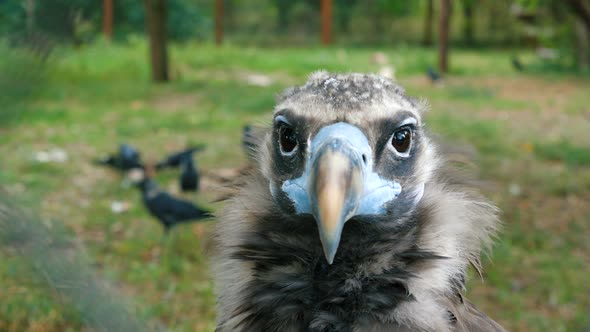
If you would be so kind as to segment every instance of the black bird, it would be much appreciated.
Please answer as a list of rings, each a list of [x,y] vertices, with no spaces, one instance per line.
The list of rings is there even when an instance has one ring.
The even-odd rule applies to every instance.
[[[480,251],[489,246],[498,226],[497,208],[474,191],[448,165],[424,128],[422,117],[428,105],[408,97],[402,88],[392,81],[376,75],[350,74],[334,74],[319,72],[312,75],[305,85],[285,90],[274,110],[272,130],[257,147],[258,166],[245,176],[237,194],[229,199],[216,227],[217,254],[212,260],[218,295],[218,331],[408,331],[478,332],[505,331],[500,326],[477,309],[463,295],[469,265],[481,271]]]
[[[199,146],[188,148],[184,150],[168,155],[167,157],[156,164],[156,169],[158,170],[170,167],[170,168],[179,167],[184,159],[188,157],[192,158],[193,154],[201,151],[205,149],[205,145],[199,145]]]
[[[430,80],[432,84],[439,83],[442,79],[442,77],[440,75],[434,68],[430,67],[427,70],[427,75]]]
[[[187,155],[182,158],[181,165],[182,172],[180,178],[180,186],[183,191],[198,191],[199,187],[199,182],[200,176],[196,167],[193,160],[192,155]]]
[[[136,168],[144,169],[144,166],[141,160],[139,150],[128,144],[124,143],[120,145],[119,150],[117,154],[113,154],[97,160],[98,164],[109,166],[122,171],[127,171]]]
[[[173,197],[172,195],[160,189],[154,181],[147,176],[138,183],[139,188],[141,189],[143,202],[150,214],[157,218],[167,232],[174,226],[178,224],[197,221],[211,217],[210,211],[200,208],[188,201]]]
[[[521,72],[524,70],[524,66],[515,54],[511,57],[511,61],[513,68],[520,72]]]

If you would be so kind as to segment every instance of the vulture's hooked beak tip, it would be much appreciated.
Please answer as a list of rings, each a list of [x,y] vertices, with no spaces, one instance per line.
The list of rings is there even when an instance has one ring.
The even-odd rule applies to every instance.
[[[363,189],[362,157],[345,141],[338,137],[328,141],[318,150],[312,166],[310,188],[312,212],[317,222],[324,253],[328,263],[332,264],[339,245],[343,228],[346,221],[354,216],[359,204]]]

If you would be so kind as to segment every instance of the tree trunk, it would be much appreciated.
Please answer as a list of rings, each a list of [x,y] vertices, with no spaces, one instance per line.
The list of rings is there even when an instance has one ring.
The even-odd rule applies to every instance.
[[[287,32],[289,22],[288,17],[289,11],[293,4],[292,0],[275,0],[275,4],[277,8],[277,26],[279,33],[283,33]]]
[[[107,39],[112,39],[113,31],[113,0],[103,0],[103,33]]]
[[[356,0],[341,0],[338,2],[336,2],[337,23],[339,28],[338,31],[339,33],[346,34],[350,33],[350,22],[353,12]]]
[[[25,10],[26,16],[26,26],[27,34],[30,35],[32,34],[35,27],[35,0],[25,0],[23,4]]]
[[[451,0],[441,0],[440,16],[439,21],[439,34],[438,57],[438,68],[441,73],[447,73],[449,65],[448,53],[449,35],[449,28],[451,9]]]
[[[167,44],[166,22],[167,16],[167,11],[166,0],[144,0],[146,14],[146,18],[150,44],[150,54],[152,73],[152,79],[157,82],[165,82],[169,80]]]
[[[327,45],[331,44],[332,40],[332,0],[321,0],[321,40],[322,44]]]
[[[224,31],[224,0],[215,0],[215,39],[216,45],[220,45],[223,43]]]
[[[463,33],[464,43],[469,46],[473,46],[474,42],[474,27],[475,23],[474,16],[475,2],[471,0],[463,0],[463,12],[464,16],[463,29]]]
[[[375,0],[367,1],[369,7],[370,19],[372,22],[372,34],[371,41],[374,43],[382,42],[384,40],[383,33],[385,29],[383,25],[383,14],[379,7],[379,1]]]
[[[577,19],[575,24],[577,25],[575,30],[576,34],[576,53],[578,68],[582,70],[588,70],[590,67],[590,54],[589,50],[590,38],[590,33],[586,27],[581,20]]]
[[[434,7],[433,0],[427,0],[426,13],[425,17],[424,26],[423,45],[428,46],[432,46],[433,42],[433,37],[432,39],[433,31],[433,25]]]
[[[577,62],[580,69],[588,69],[590,60],[589,57],[590,31],[590,6],[585,3],[584,0],[567,0],[567,3],[575,16],[577,16],[576,29],[576,50]]]
[[[589,31],[590,27],[590,6],[586,4],[587,3],[583,0],[567,0],[567,2],[570,7],[575,15],[577,15],[582,21]]]
[[[235,4],[233,0],[225,0],[224,3],[224,31],[231,31],[235,30]]]

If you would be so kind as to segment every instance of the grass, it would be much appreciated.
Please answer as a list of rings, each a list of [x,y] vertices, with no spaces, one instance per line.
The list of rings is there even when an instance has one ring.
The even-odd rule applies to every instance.
[[[590,329],[589,263],[590,171],[589,77],[515,73],[510,66],[510,53],[498,51],[456,51],[451,57],[453,72],[442,87],[432,87],[422,73],[436,60],[435,50],[406,47],[386,49],[350,48],[298,48],[288,49],[220,47],[204,44],[177,45],[171,48],[173,82],[166,84],[150,84],[145,41],[135,38],[124,44],[99,43],[77,49],[59,48],[37,74],[19,75],[23,79],[0,78],[3,93],[0,128],[0,182],[33,209],[52,222],[62,224],[77,239],[75,244],[85,251],[93,270],[125,299],[129,299],[139,317],[174,331],[210,331],[214,329],[215,297],[207,262],[208,240],[212,223],[182,226],[164,240],[160,227],[143,209],[137,191],[125,186],[118,174],[91,165],[92,158],[115,149],[120,141],[135,144],[150,161],[189,143],[206,143],[210,147],[199,156],[199,166],[206,171],[236,167],[246,162],[240,147],[241,126],[246,123],[268,124],[276,93],[289,85],[303,82],[310,72],[320,69],[335,71],[377,71],[380,67],[371,61],[374,52],[383,51],[395,68],[397,77],[411,95],[428,98],[433,108],[427,116],[427,127],[447,140],[475,147],[480,176],[487,184],[483,190],[504,210],[505,229],[486,263],[484,283],[473,277],[468,288],[468,297],[512,331],[580,331]],[[72,303],[45,287],[34,275],[36,270],[9,248],[0,249],[0,331],[82,331],[84,324]],[[35,151],[59,147],[68,152],[69,162],[62,164],[38,164],[32,157]],[[4,48],[0,68],[11,68],[16,73],[27,72],[29,59]],[[209,203],[216,197],[215,184],[205,183],[203,193],[185,197],[216,209],[221,205]],[[249,85],[246,78],[251,74],[267,74],[273,81],[267,88]],[[157,178],[166,189],[176,190],[176,172],[167,170]],[[112,214],[109,204],[116,199],[132,204],[127,214]]]
[[[535,153],[539,158],[551,161],[555,161],[559,162],[562,161],[571,166],[575,166],[586,167],[590,166],[590,152],[585,148],[575,145],[568,141],[560,140],[560,141],[543,144],[538,144],[534,147]]]

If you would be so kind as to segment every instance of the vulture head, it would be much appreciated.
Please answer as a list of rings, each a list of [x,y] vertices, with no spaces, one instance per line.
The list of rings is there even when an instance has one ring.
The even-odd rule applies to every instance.
[[[497,226],[496,208],[470,189],[446,165],[444,157],[428,136],[422,118],[426,105],[407,96],[403,89],[388,79],[373,75],[316,72],[304,85],[288,89],[281,95],[273,113],[272,128],[262,134],[255,149],[258,168],[247,176],[237,195],[229,200],[216,228],[217,253],[213,260],[218,294],[218,331],[502,331],[501,327],[481,313],[463,297],[466,273],[470,264],[480,271],[479,253],[488,246]]]

